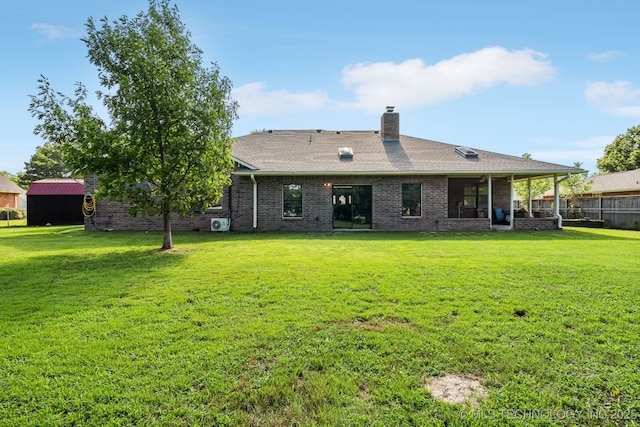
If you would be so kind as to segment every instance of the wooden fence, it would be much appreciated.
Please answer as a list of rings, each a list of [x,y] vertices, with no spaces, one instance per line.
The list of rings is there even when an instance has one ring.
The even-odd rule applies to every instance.
[[[570,200],[560,200],[560,214],[565,218],[588,218],[594,220],[600,220],[604,221],[606,226],[612,228],[633,229],[640,230],[640,196],[618,196],[614,197],[602,197],[580,198],[573,200],[573,208]],[[553,215],[553,199],[541,199],[532,201],[532,211],[536,217],[547,217]]]

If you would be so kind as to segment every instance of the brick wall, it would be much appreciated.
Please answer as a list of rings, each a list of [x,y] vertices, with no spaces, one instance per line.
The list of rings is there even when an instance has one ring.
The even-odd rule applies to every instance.
[[[376,230],[432,230],[441,229],[446,226],[447,178],[442,176],[402,177],[370,176],[339,176],[313,177],[305,176],[271,177],[257,176],[258,196],[258,210],[257,231],[330,231],[333,226],[333,217],[332,188],[324,184],[341,185],[372,185],[372,228]],[[253,219],[253,184],[249,177],[234,176],[232,191],[232,231],[251,231]],[[299,218],[282,218],[282,188],[284,184],[301,184],[303,196],[303,216]],[[420,183],[422,187],[422,215],[418,217],[402,217],[402,183]]]
[[[489,218],[450,218],[447,225],[449,230],[488,230],[490,225]]]
[[[129,214],[129,205],[114,201],[106,200],[96,200],[95,205],[95,216],[84,219],[85,230],[104,230],[108,229],[117,230],[163,230],[164,226],[162,216],[149,216],[139,215],[134,217]],[[193,216],[180,217],[176,214],[172,215],[172,230],[179,231],[210,231],[212,218],[228,218],[228,195],[229,189],[227,188],[220,202],[220,209],[210,210],[204,213],[195,212]],[[86,175],[85,180],[85,193],[95,194],[95,179],[93,175]]]
[[[332,189],[330,185],[372,185],[372,229],[377,230],[435,231],[451,229],[489,229],[489,218],[449,218],[448,206],[449,200],[449,179],[445,176],[326,176],[322,177],[306,176],[255,176],[258,192],[257,229],[253,229],[253,207],[254,185],[249,176],[232,175],[232,187],[225,189],[219,209],[182,218],[175,215],[172,222],[173,230],[190,230],[209,231],[211,218],[231,218],[231,231],[247,232],[254,231],[329,231],[333,229],[333,214]],[[96,203],[96,216],[85,220],[85,229],[144,230],[163,230],[162,217],[129,216],[128,205],[99,199]],[[282,185],[293,183],[302,185],[303,213],[302,218],[284,218],[282,214]],[[402,217],[402,184],[421,183],[422,193],[422,215],[418,217]],[[508,196],[503,194],[504,187],[509,188],[506,181],[495,180],[494,185],[494,203]],[[94,194],[94,177],[90,175],[85,178],[85,191]]]
[[[19,208],[19,196],[18,194],[8,193],[0,193],[0,207],[14,208],[15,209]]]
[[[558,228],[557,221],[553,218],[519,218],[515,217],[517,218],[513,218],[514,222],[514,229],[525,230],[553,230]]]

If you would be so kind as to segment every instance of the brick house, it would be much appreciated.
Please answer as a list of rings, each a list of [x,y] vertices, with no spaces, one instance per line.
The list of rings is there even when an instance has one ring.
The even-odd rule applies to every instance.
[[[513,181],[554,177],[558,186],[558,177],[583,172],[581,169],[401,135],[399,115],[391,106],[382,116],[380,130],[358,131],[298,130],[286,131],[269,130],[239,137],[233,149],[234,169],[231,186],[227,187],[218,205],[186,218],[174,218],[173,230],[290,231],[324,231],[354,229],[393,230],[413,230],[490,229],[498,224],[513,229],[539,228],[548,229],[561,228],[561,219],[558,212],[550,218],[517,217],[513,213]],[[119,203],[99,200],[96,204],[95,218],[85,221],[86,229],[162,229],[162,218],[132,217],[127,214],[127,207]],[[88,176],[85,180],[85,192],[94,193],[95,177]]]
[[[18,209],[22,207],[20,201],[21,198],[24,197],[26,192],[20,187],[10,180],[4,176],[0,174],[0,208],[5,208]]]

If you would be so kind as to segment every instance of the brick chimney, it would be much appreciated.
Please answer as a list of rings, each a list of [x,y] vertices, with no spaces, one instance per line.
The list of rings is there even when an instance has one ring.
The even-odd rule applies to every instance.
[[[381,134],[383,142],[398,142],[400,134],[399,131],[399,113],[394,112],[394,106],[387,106],[386,111],[381,118]]]

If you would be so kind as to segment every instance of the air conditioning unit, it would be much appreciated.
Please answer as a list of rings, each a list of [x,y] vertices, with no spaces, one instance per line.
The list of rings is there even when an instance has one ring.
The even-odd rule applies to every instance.
[[[229,230],[230,220],[226,218],[212,218],[211,221],[211,231],[217,232],[218,231],[227,231]]]

